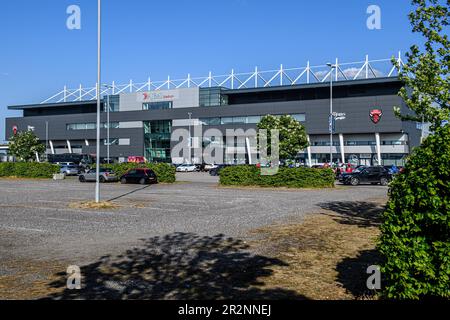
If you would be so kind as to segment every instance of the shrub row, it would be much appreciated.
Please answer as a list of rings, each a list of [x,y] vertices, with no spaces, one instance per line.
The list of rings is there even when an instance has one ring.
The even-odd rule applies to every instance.
[[[176,180],[176,168],[170,164],[162,163],[139,164],[133,163],[122,163],[118,164],[105,164],[100,167],[112,169],[119,177],[125,173],[129,170],[139,168],[146,168],[151,169],[157,174],[158,182],[165,183],[174,183]]]
[[[31,178],[52,178],[55,173],[59,173],[60,169],[57,165],[46,163],[35,163],[20,162],[16,163],[0,163],[0,177],[8,177]]]
[[[335,176],[332,170],[328,169],[296,168],[291,168],[281,167],[276,175],[269,176],[261,175],[261,170],[255,166],[232,166],[221,169],[220,176],[220,184],[227,186],[250,186],[273,187],[304,188],[330,188],[334,187],[335,180]]]

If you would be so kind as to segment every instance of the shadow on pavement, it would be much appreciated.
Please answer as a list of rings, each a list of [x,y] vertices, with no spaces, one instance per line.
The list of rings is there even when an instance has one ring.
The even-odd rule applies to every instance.
[[[150,185],[146,185],[146,186],[139,188],[136,189],[129,192],[123,194],[119,196],[117,196],[108,200],[108,202],[110,202],[123,198],[127,196],[138,192],[146,189],[150,187]]]
[[[271,266],[288,266],[282,261],[258,255],[253,255],[247,252],[248,246],[241,241],[220,235],[210,237],[184,233],[175,233],[160,237],[155,237],[143,240],[143,246],[127,251],[122,255],[116,257],[106,256],[96,262],[81,268],[82,276],[82,290],[66,290],[67,275],[64,273],[58,274],[59,279],[51,283],[49,287],[63,289],[61,293],[51,295],[45,299],[150,299],[154,300],[167,299],[192,299],[196,300],[213,299],[305,299],[294,292],[280,288],[272,289],[261,288],[264,284],[261,278],[269,276],[273,273]]]
[[[338,214],[338,216],[332,215],[336,222],[343,224],[352,225],[356,225],[360,227],[379,227],[381,223],[381,214],[385,208],[378,204],[371,202],[343,201],[338,201],[334,202],[330,202],[318,204],[322,209],[332,211]]]

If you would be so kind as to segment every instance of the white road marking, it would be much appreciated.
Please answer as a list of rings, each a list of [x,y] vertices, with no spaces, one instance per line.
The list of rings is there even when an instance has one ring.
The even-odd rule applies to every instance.
[[[22,231],[29,231],[33,232],[44,233],[48,232],[48,231],[40,229],[36,229],[20,227],[14,227],[4,226],[0,226],[0,228],[7,229],[7,230]]]

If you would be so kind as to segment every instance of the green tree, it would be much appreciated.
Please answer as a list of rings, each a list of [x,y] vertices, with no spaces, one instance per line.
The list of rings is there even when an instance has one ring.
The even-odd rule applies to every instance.
[[[405,167],[405,172],[394,179],[391,185],[390,198],[385,211],[382,216],[382,233],[379,245],[379,249],[385,259],[382,266],[384,296],[391,299],[417,299],[425,297],[439,297],[450,298],[450,148],[450,125],[437,129],[435,134],[428,137],[420,148],[416,148]]]
[[[280,140],[279,153],[280,159],[286,160],[290,160],[295,158],[301,150],[305,149],[309,145],[305,128],[296,120],[291,116],[287,115],[279,116],[267,115],[261,119],[257,126],[258,130],[267,129],[267,149],[268,154],[271,154],[271,137],[270,130],[279,130],[279,142]]]
[[[9,149],[10,153],[20,161],[30,162],[36,158],[36,153],[42,155],[45,151],[45,145],[40,142],[38,137],[34,133],[30,131],[20,132],[13,136],[10,140],[9,145]]]
[[[448,79],[450,68],[450,45],[448,37],[449,15],[450,0],[411,0],[416,9],[408,15],[414,32],[420,34],[426,39],[423,46],[414,45],[406,55],[407,59],[406,65],[400,69],[399,78],[405,83],[399,94],[412,111],[401,115],[399,107],[395,109],[397,115],[404,120],[431,122],[431,130],[435,129],[441,125],[442,121],[450,119],[450,83]],[[398,68],[401,67],[395,62]]]
[[[384,258],[382,272],[384,276],[383,295],[391,299],[417,299],[428,297],[450,298],[450,125],[442,126],[442,120],[449,120],[450,106],[450,85],[448,77],[450,61],[448,36],[444,31],[448,26],[450,0],[446,4],[438,0],[412,0],[412,4],[416,6],[415,11],[409,15],[414,32],[420,33],[425,37],[424,52],[417,46],[413,46],[407,55],[408,61],[400,76],[406,85],[399,92],[412,112],[401,115],[397,108],[396,113],[404,120],[420,121],[424,120],[431,123],[433,134],[426,139],[421,146],[415,149],[405,165],[405,171],[396,177],[390,186],[390,198],[385,211],[382,216],[381,236],[378,247]]]

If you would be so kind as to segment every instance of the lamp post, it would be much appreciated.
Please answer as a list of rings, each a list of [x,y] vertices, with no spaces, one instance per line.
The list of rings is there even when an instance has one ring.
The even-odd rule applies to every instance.
[[[327,62],[327,66],[331,68],[330,73],[330,114],[329,118],[330,136],[330,165],[332,165],[333,161],[333,127],[334,123],[333,110],[333,70],[337,68],[337,66]]]
[[[48,121],[46,121],[46,152],[45,150],[46,161],[48,161],[48,147],[49,135],[49,131],[48,127],[49,129],[48,125],[49,125]]]
[[[110,147],[111,143],[110,138],[110,97],[108,93],[107,98],[106,106],[107,108],[107,148],[107,159],[108,165],[110,162]],[[113,87],[109,85],[104,85],[104,87],[108,89],[112,89]]]
[[[188,113],[189,119],[189,164],[193,163],[192,162],[192,144],[191,127],[192,113],[190,112]]]
[[[96,144],[97,142],[96,149],[96,179],[95,198],[95,202],[98,203],[100,202],[100,124],[101,102],[100,98],[101,92],[101,37],[101,0],[98,0],[98,41],[97,56],[98,60],[97,73],[97,128]]]

